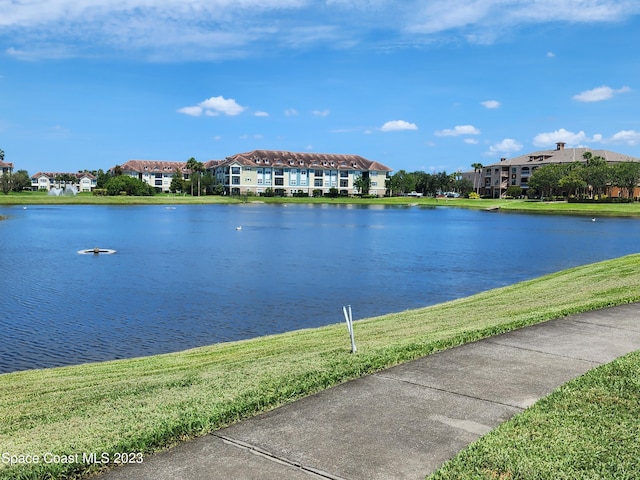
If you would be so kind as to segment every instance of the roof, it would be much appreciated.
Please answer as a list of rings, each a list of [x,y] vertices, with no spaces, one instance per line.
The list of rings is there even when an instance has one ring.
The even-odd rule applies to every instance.
[[[0,168],[14,168],[14,164],[9,162],[0,161]]]
[[[284,151],[262,150],[254,150],[249,152],[236,154],[214,164],[209,168],[234,164],[250,167],[262,166],[283,167],[299,167],[319,169],[379,171],[392,171],[389,167],[378,162],[369,160],[357,155],[338,154],[305,153]]]
[[[38,172],[31,176],[32,179],[38,178],[44,176],[54,179],[56,177],[60,175],[71,175],[79,179],[83,177],[87,177],[93,179],[97,179],[94,175],[88,172]]]
[[[614,152],[607,150],[601,150],[586,148],[560,148],[562,149],[543,150],[530,153],[509,159],[506,159],[490,165],[484,165],[484,167],[505,166],[534,165],[538,163],[551,164],[564,164],[576,162],[586,162],[582,155],[586,152],[590,152],[594,157],[599,156],[605,159],[605,161],[615,163],[632,161],[640,163],[640,159],[619,153]]]
[[[179,168],[182,172],[186,172],[190,171],[186,167],[187,162],[183,161],[146,160],[130,160],[120,166],[123,172],[131,172],[144,173],[153,172],[158,173],[162,172],[167,173],[173,173]],[[111,170],[115,170],[114,166]]]

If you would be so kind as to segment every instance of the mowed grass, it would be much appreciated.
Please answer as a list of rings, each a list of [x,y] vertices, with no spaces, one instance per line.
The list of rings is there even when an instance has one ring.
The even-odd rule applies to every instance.
[[[343,197],[333,198],[323,197],[315,198],[309,197],[297,198],[293,197],[197,196],[170,194],[163,194],[147,197],[113,196],[94,196],[88,193],[82,193],[75,196],[66,196],[60,197],[50,196],[45,192],[23,192],[0,196],[0,206],[31,205],[188,205],[211,204],[235,204],[253,202],[272,204],[322,204],[345,205],[369,205],[411,207],[450,207],[491,210],[496,209],[505,212],[519,212],[553,214],[604,216],[640,216],[640,203],[600,204],[535,201],[520,199],[483,199],[407,197],[387,197],[373,198]]]
[[[215,345],[167,355],[0,375],[0,454],[43,456],[46,452],[62,455],[97,453],[140,452],[147,454],[251,416],[345,381],[447,348],[517,328],[576,313],[640,300],[640,254],[575,268],[435,306],[356,321],[354,327],[358,353],[351,354],[346,326],[341,324],[242,341]],[[82,462],[64,463],[35,463],[12,466],[3,461],[0,465],[0,478],[67,478],[86,474],[101,467]],[[616,441],[603,432],[598,441],[602,447]],[[502,472],[501,466],[483,467],[491,479],[494,472]],[[633,416],[639,414],[637,404],[627,403]],[[562,414],[555,420],[547,420],[559,426]],[[519,447],[528,449],[526,442],[518,441]],[[3,341],[10,341],[10,332],[6,332]],[[592,429],[593,436],[601,435],[599,430]],[[637,368],[637,357],[629,357]],[[540,449],[562,447],[554,444]]]
[[[588,479],[633,480],[640,477],[640,351],[636,351],[589,372],[559,388],[550,395],[472,444],[427,479],[432,480],[499,479],[547,480],[558,479],[569,480]]]

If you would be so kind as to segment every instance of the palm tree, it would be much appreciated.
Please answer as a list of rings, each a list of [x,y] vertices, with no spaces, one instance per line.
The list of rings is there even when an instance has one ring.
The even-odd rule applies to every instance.
[[[476,193],[479,193],[479,190],[480,182],[478,178],[478,175],[481,171],[483,167],[484,166],[480,163],[477,162],[470,165],[474,168],[474,188],[476,191]]]
[[[193,177],[195,174],[197,167],[198,162],[197,161],[194,157],[191,157],[186,163],[186,167],[190,172],[191,197],[192,195],[193,197]]]

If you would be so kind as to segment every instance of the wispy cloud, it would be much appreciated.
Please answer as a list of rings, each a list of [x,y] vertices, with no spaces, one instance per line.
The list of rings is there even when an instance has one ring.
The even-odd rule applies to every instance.
[[[610,87],[606,86],[601,86],[590,90],[588,90],[574,96],[573,95],[573,99],[580,102],[597,102],[613,98],[613,96],[631,91],[630,87],[624,86],[619,89],[614,89]]]
[[[494,100],[489,100],[481,102],[481,105],[488,109],[496,109],[500,107],[501,105],[502,104],[498,101]]]
[[[256,111],[254,114],[254,116],[259,117],[268,117],[269,115],[269,113],[264,111]]]
[[[459,125],[461,126],[456,126],[452,129],[445,129],[436,131],[435,134],[437,136],[450,136],[473,135],[478,135],[482,132],[478,129],[472,125]]]
[[[325,117],[329,115],[330,114],[330,110],[326,109],[324,110],[316,110],[312,111],[312,114],[315,116],[321,117]]]
[[[324,2],[305,0],[104,0],[36,0],[24,1],[0,0],[0,36],[12,41],[5,53],[21,59],[51,58],[48,53],[53,52],[58,56],[97,56],[107,53],[142,57],[157,61],[191,60],[235,57],[258,54],[264,48],[296,49],[319,45],[347,48],[371,39],[373,32],[386,31],[387,35],[376,40],[379,44],[398,45],[429,42],[439,35],[456,36],[469,42],[486,43],[524,24],[567,22],[597,23],[619,21],[640,13],[640,2],[629,0],[452,0],[446,2],[415,0],[396,2],[389,0],[328,0]]]
[[[293,108],[289,108],[284,111],[285,116],[290,117],[294,116],[298,116],[299,114],[297,110]]]
[[[418,130],[417,124],[408,122],[404,120],[392,120],[394,121],[389,121],[382,125],[383,126],[379,129],[383,132],[399,131],[410,130]]]
[[[233,99],[226,99],[221,96],[208,98],[207,99],[194,106],[188,106],[179,108],[177,112],[192,116],[199,116],[203,115],[210,116],[217,116],[221,114],[232,116],[239,115],[247,108],[240,105]]]

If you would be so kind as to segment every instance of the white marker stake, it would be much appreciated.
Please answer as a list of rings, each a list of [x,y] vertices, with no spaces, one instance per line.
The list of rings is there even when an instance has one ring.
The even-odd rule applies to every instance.
[[[348,311],[346,306],[343,306],[343,311],[347,325],[350,337],[351,343],[351,353],[355,353],[357,350],[354,337],[353,326],[353,321],[351,307],[349,304]]]

